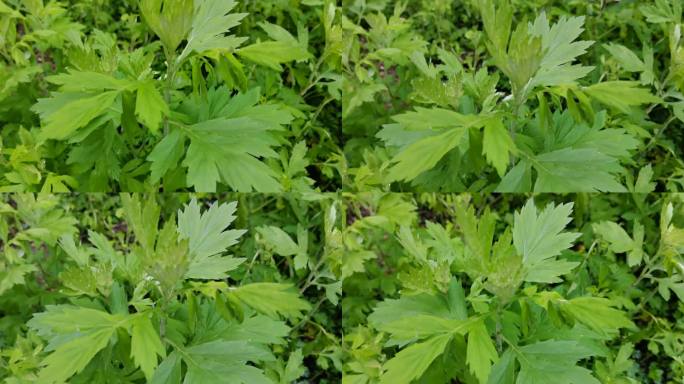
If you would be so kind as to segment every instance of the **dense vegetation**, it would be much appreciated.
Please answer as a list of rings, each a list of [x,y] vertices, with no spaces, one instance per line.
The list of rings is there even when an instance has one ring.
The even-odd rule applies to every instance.
[[[63,2],[35,0],[5,0],[0,3],[0,124],[2,128],[2,176],[0,186],[4,191],[166,191],[193,190],[203,192],[220,190],[276,192],[283,191],[305,192],[314,188],[335,189],[339,182],[336,157],[340,142],[339,107],[335,107],[340,98],[339,57],[341,31],[336,20],[338,11],[332,1],[303,1],[296,8],[283,1],[183,0],[84,0]]]
[[[684,195],[581,194],[564,196],[542,195],[532,199],[516,195],[479,195],[367,193],[350,196],[344,200],[347,226],[337,234],[346,248],[347,268],[342,270],[344,294],[342,302],[345,361],[343,383],[483,383],[487,384],[683,383],[684,375]]]
[[[474,0],[348,1],[342,18],[345,46],[342,61],[346,79],[343,94],[343,128],[346,140],[344,150],[350,166],[345,188],[355,191],[377,188],[399,191],[563,192],[594,191],[622,192],[632,189],[634,180],[641,175],[653,176],[659,191],[681,191],[684,187],[684,149],[683,42],[681,38],[682,4],[680,0],[630,1]]]
[[[0,230],[4,256],[0,261],[0,377],[8,383],[180,383],[289,383],[301,380],[319,383],[338,382],[341,362],[338,301],[342,287],[327,267],[322,238],[324,228],[333,228],[334,208],[330,199],[307,202],[290,195],[230,195],[196,199],[183,194],[154,196],[104,195],[63,196],[19,194],[5,196],[0,206]]]
[[[684,75],[683,0],[0,0],[0,379],[3,383],[364,384],[684,384]]]

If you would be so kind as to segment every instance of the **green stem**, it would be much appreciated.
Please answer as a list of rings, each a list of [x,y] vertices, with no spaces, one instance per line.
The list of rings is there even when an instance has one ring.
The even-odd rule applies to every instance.
[[[176,56],[175,52],[170,52],[172,53],[165,52],[167,63],[167,69],[164,90],[164,98],[167,105],[170,105],[171,97],[171,91],[173,87],[174,82],[177,68],[176,65]],[[164,117],[164,134],[168,136],[169,130],[169,121],[168,117]]]
[[[650,150],[652,146],[656,143],[658,138],[662,135],[668,126],[675,120],[676,120],[676,116],[672,116],[665,122],[651,139],[647,144],[642,152],[642,154],[644,154]]]
[[[497,304],[496,319],[496,347],[499,355],[503,354],[503,337],[502,330],[503,328],[502,321],[503,305],[499,299]]]

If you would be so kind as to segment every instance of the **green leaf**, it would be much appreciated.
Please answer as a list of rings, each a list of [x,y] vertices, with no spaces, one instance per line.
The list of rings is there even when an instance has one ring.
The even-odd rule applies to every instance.
[[[503,176],[506,172],[510,157],[510,153],[515,151],[516,147],[502,121],[497,119],[492,119],[484,126],[483,141],[483,153],[489,163],[493,165],[499,175]]]
[[[243,262],[245,258],[235,258],[231,256],[220,256],[227,248],[237,243],[240,236],[244,234],[246,230],[225,230],[235,220],[236,202],[224,204],[213,204],[205,213],[200,213],[200,206],[194,198],[184,208],[178,212],[178,227],[179,239],[189,239],[190,266],[185,275],[186,278],[207,279],[221,279],[227,277],[227,272],[236,268]]]
[[[115,78],[107,74],[95,72],[83,71],[77,71],[70,69],[65,73],[49,76],[45,79],[51,83],[59,85],[60,92],[89,92],[107,90],[113,90],[122,91],[135,85],[135,83],[128,80]]]
[[[633,189],[631,192],[642,194],[649,194],[655,191],[657,184],[652,181],[654,175],[652,166],[649,164],[640,169]]]
[[[128,224],[133,231],[138,242],[149,255],[153,253],[157,235],[160,215],[160,208],[154,199],[148,199],[143,203],[140,199],[140,195],[132,195],[122,194],[121,199],[123,208],[126,218]]]
[[[654,5],[647,4],[640,6],[639,9],[649,23],[663,24],[664,23],[679,23],[681,20],[681,5],[677,2],[670,2],[666,0],[656,0]]]
[[[82,371],[95,356],[95,355],[107,345],[116,330],[113,328],[105,328],[103,329],[96,329],[69,340],[60,345],[48,356],[40,363],[43,367],[39,373],[37,383],[60,383],[64,382],[73,375]]]
[[[272,317],[282,316],[296,318],[301,316],[301,312],[306,311],[310,309],[310,304],[306,301],[300,298],[299,294],[291,284],[269,283],[252,283],[238,287],[230,292],[244,303],[258,311]]]
[[[226,340],[249,340],[254,343],[271,344],[283,344],[291,329],[282,321],[273,319],[269,317],[261,315],[245,318],[243,322],[230,324],[227,329],[222,332],[221,337]]]
[[[613,336],[619,333],[619,328],[635,328],[635,326],[625,313],[612,307],[614,304],[608,299],[596,297],[579,297],[562,302],[561,306],[561,310],[576,320],[603,334],[608,334]]]
[[[193,0],[140,0],[141,12],[148,26],[157,34],[168,51],[173,52],[186,37],[193,21]]]
[[[543,10],[535,20],[530,31],[531,35],[541,37],[544,54],[540,64],[540,69],[532,80],[532,85],[543,85],[548,86],[572,83],[588,74],[594,68],[568,64],[579,56],[584,54],[594,41],[574,41],[583,33],[584,17],[567,17],[563,16],[554,24],[550,26],[546,15]]]
[[[249,154],[220,153],[222,151],[212,151],[211,145],[216,145],[216,141],[211,144],[208,140],[195,139],[191,144],[188,150],[183,164],[188,167],[188,184],[193,186],[196,191],[216,191],[215,184],[220,180],[231,186],[236,191],[244,192],[255,191],[272,193],[281,191],[282,187],[276,179],[277,173],[265,164]]]
[[[273,361],[274,357],[271,351],[264,346],[251,343],[247,341],[237,341],[215,340],[190,347],[185,351],[190,355],[201,360],[220,360],[229,363],[243,363],[250,362]]]
[[[467,363],[473,373],[482,384],[486,383],[491,371],[492,364],[498,360],[498,355],[484,323],[481,319],[480,321],[473,325],[468,334],[467,347]]]
[[[155,371],[152,379],[150,380],[150,384],[181,384],[181,357],[175,350],[166,357]]]
[[[303,363],[303,358],[302,349],[298,349],[291,353],[290,354],[285,369],[284,375],[281,379],[281,383],[285,384],[294,382],[301,377],[306,373],[306,369]]]
[[[486,384],[513,384],[515,380],[515,356],[510,348],[503,353],[503,354],[497,363],[492,367],[490,375]]]
[[[288,31],[284,28],[278,25],[267,22],[258,22],[258,26],[264,30],[270,38],[279,41],[284,41],[292,43],[298,43],[298,40]]]
[[[264,158],[274,158],[279,155],[271,148],[280,144],[273,132],[283,130],[282,126],[292,121],[293,117],[289,111],[277,105],[256,105],[259,99],[260,90],[256,88],[226,100],[223,87],[209,92],[209,102],[219,104],[214,106],[217,117],[188,126],[187,130],[190,143],[183,163],[188,169],[187,179],[188,185],[194,186],[195,190],[208,192],[216,190],[216,185],[219,181],[224,182],[236,191],[243,192],[259,191],[264,192],[277,192],[281,190],[277,172],[259,159]]]
[[[389,169],[387,177],[388,181],[412,180],[422,173],[433,168],[444,155],[459,144],[466,131],[464,128],[452,128],[443,133],[432,136],[419,140],[408,146],[392,159],[393,166]]]
[[[409,130],[439,130],[444,128],[467,127],[478,127],[484,124],[489,119],[478,115],[467,115],[444,109],[438,108],[429,109],[418,107],[415,110],[396,115],[391,118],[399,123],[405,128]]]
[[[449,318],[451,314],[446,302],[440,297],[423,293],[417,295],[403,296],[398,299],[388,299],[381,302],[375,307],[372,313],[367,317],[370,324],[377,328],[382,327],[384,324],[392,322],[404,317],[411,317],[419,315],[430,315],[440,317]]]
[[[459,320],[464,320],[468,317],[466,300],[465,297],[465,292],[459,280],[454,277],[450,282],[448,291],[447,295],[449,310],[453,317]]]
[[[662,103],[661,99],[651,94],[647,89],[638,87],[638,83],[629,81],[607,81],[582,88],[585,92],[593,98],[604,104],[615,108],[622,112],[626,113],[630,113],[630,107],[651,103]]]
[[[279,228],[274,226],[262,226],[257,228],[257,232],[263,237],[263,241],[278,255],[287,256],[295,255],[300,252],[300,248],[298,244],[294,242],[290,236],[286,232]]]
[[[38,270],[38,268],[32,264],[22,264],[18,265],[14,265],[4,266],[4,270],[0,271],[0,295],[14,286],[19,285],[23,285],[25,282],[25,275]]]
[[[573,262],[561,260],[548,259],[537,263],[530,269],[526,271],[525,281],[541,283],[556,283],[561,282],[560,276],[568,274],[581,263],[577,262]]]
[[[153,327],[150,318],[145,314],[140,314],[133,320],[131,330],[131,356],[143,372],[148,380],[151,379],[158,364],[157,355],[165,358],[166,352],[159,336]]]
[[[521,160],[512,168],[508,172],[503,178],[495,190],[496,192],[507,193],[514,193],[529,192],[532,188],[532,166],[525,160]]]
[[[48,305],[45,312],[38,313],[34,314],[32,319],[28,323],[29,327],[36,330],[41,336],[52,337],[58,334],[65,334],[83,332],[87,332],[104,328],[110,328],[125,325],[128,318],[124,315],[113,315],[103,311],[89,308],[66,305]]]
[[[270,380],[265,377],[261,369],[245,364],[249,362],[256,363],[275,360],[271,352],[264,346],[257,345],[244,341],[231,341],[215,340],[188,348],[184,354],[190,358],[186,361],[188,369],[183,383],[227,382],[239,384],[273,384]]]
[[[158,130],[161,122],[164,115],[169,115],[169,110],[166,103],[152,81],[146,81],[138,85],[135,112],[139,119],[155,134]]]
[[[627,189],[616,180],[614,175],[623,169],[616,159],[604,154],[593,148],[564,148],[557,150],[537,155],[532,163],[538,174],[534,187],[534,191],[540,193],[585,192],[623,192]]]
[[[46,99],[40,99],[37,105],[33,109],[39,112],[44,123],[41,133],[41,136],[46,139],[55,139],[62,140],[67,138],[74,134],[78,129],[84,127],[94,119],[107,111],[112,105],[119,95],[119,91],[108,91],[96,95],[84,94],[53,94],[51,99],[47,99],[52,104],[58,103],[62,105],[58,109],[48,112],[45,108]]]
[[[240,21],[248,14],[244,13],[230,13],[237,4],[234,0],[195,0],[195,11],[192,20],[192,26],[187,38],[187,44],[178,59],[179,62],[183,60],[193,52],[201,54],[210,50],[215,50],[232,51],[243,43],[247,38],[225,35],[229,30],[240,24]]]
[[[547,340],[524,346],[515,350],[520,366],[520,370],[516,383],[523,384],[547,384],[551,382],[562,384],[601,384],[598,380],[591,375],[591,371],[585,368],[576,365],[579,360],[591,357],[595,354],[591,349],[574,341],[558,340]]]
[[[250,384],[274,384],[271,380],[264,375],[262,370],[251,365],[239,364],[231,364],[224,362],[215,360],[205,361],[200,360],[202,364],[190,365],[183,382],[185,384],[221,383]]]
[[[562,251],[571,247],[575,239],[579,237],[580,233],[564,232],[565,227],[571,221],[572,203],[555,206],[554,202],[549,204],[539,213],[531,198],[520,211],[514,214],[513,237],[513,242],[517,251],[523,258],[523,263],[527,272],[525,277],[536,281],[543,280],[547,281],[552,280],[561,273],[565,273],[570,266],[569,264],[551,264],[556,260],[549,260],[559,255]],[[536,269],[547,271],[540,276],[539,271],[535,273]]]
[[[153,183],[158,181],[170,170],[175,168],[182,157],[184,153],[184,147],[185,139],[180,130],[174,129],[157,144],[147,158],[148,161],[152,162],[150,168],[151,174],[150,178]]]
[[[604,48],[617,60],[624,70],[631,72],[638,72],[646,70],[646,66],[640,58],[629,49],[621,44],[614,43],[604,44]]]
[[[493,56],[500,56],[504,55],[509,41],[509,37],[512,29],[512,18],[513,12],[509,2],[501,2],[499,7],[495,10],[494,1],[486,0],[479,0],[479,8],[482,15],[483,23],[488,37],[492,43]]]
[[[501,192],[529,192],[533,168],[537,173],[537,179],[534,186],[534,192],[575,192],[580,191],[593,192],[598,191],[623,192],[627,189],[617,180],[624,170],[620,164],[620,159],[632,156],[632,151],[639,146],[639,140],[626,130],[621,128],[605,127],[606,119],[606,111],[601,111],[595,114],[592,126],[578,120],[568,111],[554,113],[550,119],[548,109],[540,108],[535,122],[529,125],[526,131],[534,141],[536,155],[529,153],[520,160],[517,165],[504,176],[497,190]]]
[[[420,314],[412,316],[406,316],[384,323],[375,325],[377,329],[391,334],[390,344],[403,344],[412,340],[418,340],[427,338],[438,334],[451,333],[465,334],[478,319],[474,318],[463,320],[439,317],[431,315]]]
[[[40,363],[43,367],[39,373],[38,383],[60,383],[65,381],[73,375],[83,370],[99,351],[105,347],[119,327],[126,327],[131,319],[127,314],[113,315],[106,312],[94,309],[64,305],[56,306],[48,305],[45,312],[34,314],[32,319],[28,322],[28,326],[34,330],[41,336],[50,340],[49,350],[53,352]]]
[[[595,233],[607,241],[610,245],[611,252],[619,253],[624,253],[633,249],[634,246],[634,242],[624,229],[614,222],[602,221],[604,222],[594,223],[592,227]]]
[[[281,71],[283,67],[279,64],[293,61],[308,60],[311,56],[307,49],[295,41],[283,40],[285,41],[271,41],[256,43],[237,50],[237,54],[249,60],[276,70]]]
[[[414,380],[420,378],[436,358],[442,354],[452,338],[452,334],[448,333],[433,337],[423,342],[416,343],[400,351],[384,365],[385,372],[381,375],[380,384],[409,384]]]
[[[377,256],[374,252],[365,250],[356,250],[354,251],[349,251],[344,253],[342,261],[341,274],[341,280],[354,274],[355,273],[359,273],[365,271],[365,261],[373,259]]]

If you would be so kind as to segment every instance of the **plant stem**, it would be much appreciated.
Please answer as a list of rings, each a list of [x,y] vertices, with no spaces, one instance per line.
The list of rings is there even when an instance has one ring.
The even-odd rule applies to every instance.
[[[174,82],[177,68],[176,67],[176,55],[174,51],[170,53],[165,51],[165,54],[167,62],[167,66],[166,79],[164,89],[164,98],[167,105],[169,105],[171,100],[171,91],[173,87]],[[164,134],[168,136],[169,130],[169,121],[168,117],[164,117]]]
[[[499,355],[503,354],[503,348],[502,319],[503,305],[499,299],[497,304],[496,319],[496,347]]]

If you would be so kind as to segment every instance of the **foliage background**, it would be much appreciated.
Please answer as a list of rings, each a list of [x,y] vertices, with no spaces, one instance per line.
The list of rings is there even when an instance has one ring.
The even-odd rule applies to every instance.
[[[524,283],[516,292],[512,302],[531,300],[538,293],[550,292],[569,298],[591,296],[608,298],[636,325],[608,338],[598,355],[580,362],[600,383],[682,383],[684,365],[681,358],[684,347],[684,274],[682,260],[684,249],[684,202],[682,194],[580,194],[558,195],[534,195],[534,201],[540,209],[550,203],[572,203],[574,209],[567,230],[581,234],[569,249],[561,253],[560,260],[578,263],[555,283]],[[345,195],[345,225],[339,236],[345,247],[348,269],[342,272],[344,295],[342,301],[345,362],[343,383],[368,383],[385,382],[381,373],[392,365],[389,361],[406,348],[405,344],[396,345],[397,333],[402,329],[398,322],[395,329],[369,320],[370,314],[393,305],[401,306],[397,298],[440,294],[453,276],[463,285],[465,300],[470,316],[496,307],[497,296],[483,289],[488,282],[505,281],[515,272],[514,265],[502,259],[495,259],[490,269],[472,275],[460,260],[468,255],[462,243],[468,239],[466,223],[457,218],[458,207],[468,201],[479,218],[488,210],[497,218],[493,239],[498,239],[530,196],[511,194],[406,194],[370,192]],[[509,383],[501,377],[477,380],[466,362],[466,346],[454,341],[454,349],[435,359],[422,376],[419,372],[412,382],[420,356],[413,356],[414,365],[405,361],[393,377],[396,382],[445,383],[454,380],[465,383]],[[519,335],[518,347],[533,342],[542,328],[551,327],[550,339],[582,338],[580,331],[565,332],[583,321],[582,317],[573,320],[550,309],[539,324],[529,318],[517,319],[505,335]],[[406,331],[429,334],[431,327],[439,328],[437,320],[422,323],[416,315],[422,309],[405,307],[403,316],[392,317],[397,321],[404,318],[412,324]],[[535,379],[518,377],[516,383],[537,383],[571,370],[557,362],[550,365],[561,371]],[[618,312],[608,315],[595,307],[583,318],[589,320],[591,311],[607,323],[618,318]],[[493,340],[496,333],[492,322],[487,329]],[[434,304],[426,305],[424,314],[437,309]],[[577,379],[566,382],[589,382],[590,378]],[[535,231],[527,231],[526,236],[533,239]],[[639,224],[643,225],[642,239],[638,233]],[[521,310],[513,305],[510,315]],[[535,366],[544,368],[544,362],[538,361]],[[664,224],[671,216],[671,226]],[[547,353],[562,353],[559,349]]]
[[[87,271],[81,271],[57,240],[63,235],[76,236],[77,243],[92,244],[92,232],[102,233],[116,252],[121,252],[130,261],[135,250],[135,235],[122,206],[121,196],[105,194],[55,195],[5,194],[1,205],[0,228],[3,239],[4,255],[0,263],[0,377],[7,383],[36,382],[36,375],[48,354],[45,341],[26,323],[47,306],[69,304],[81,307],[98,308],[112,305],[112,298],[104,294],[112,284],[111,265],[103,256],[92,256],[91,265],[97,275],[89,289]],[[324,228],[332,225],[325,218],[333,202],[331,198],[322,196],[319,200],[305,200],[293,195],[239,194],[211,195],[164,194],[140,196],[143,201],[156,200],[162,208],[162,221],[175,221],[176,213],[193,198],[198,198],[203,211],[215,203],[238,202],[236,218],[229,229],[243,229],[247,232],[228,251],[236,257],[245,257],[245,261],[223,281],[234,287],[259,282],[293,284],[297,294],[309,303],[302,315],[293,315],[293,303],[280,303],[291,314],[283,318],[291,328],[283,338],[284,342],[271,345],[277,360],[261,365],[274,382],[339,382],[341,365],[340,336],[340,312],[337,302],[342,288],[325,264]],[[107,353],[101,352],[83,373],[72,378],[71,382],[145,382],[144,377],[129,359],[119,365],[107,360]],[[212,306],[211,286],[219,281],[209,281],[203,289],[201,280],[187,280],[181,283],[171,302],[181,312],[192,303]],[[131,296],[142,287],[130,286],[118,271],[113,279],[121,283],[131,299],[131,307],[144,298]],[[163,302],[152,290],[145,290],[144,300],[151,300],[152,307]],[[237,347],[237,353],[249,353],[245,347]],[[201,332],[211,332],[210,323]],[[244,307],[245,316],[249,316],[248,307]],[[150,352],[153,345],[145,345]],[[265,328],[257,331],[267,333]]]
[[[682,190],[682,79],[681,5],[680,1],[566,1],[544,0],[477,1],[439,0],[434,1],[344,0],[343,28],[345,45],[342,62],[345,79],[342,106],[343,110],[344,152],[350,165],[344,187],[348,191],[362,191],[377,188],[396,191],[443,192],[471,191],[528,192],[533,186],[511,188],[512,166],[538,156],[544,167],[535,165],[536,172],[563,173],[564,161],[572,171],[561,178],[579,181],[571,186],[560,181],[534,186],[535,192],[618,191],[618,186],[600,186],[612,177],[599,172],[602,168],[627,189],[645,167],[651,167],[658,192]],[[604,167],[596,156],[589,167],[588,154],[574,156],[569,152],[587,147],[559,139],[568,132],[545,131],[546,144],[556,141],[553,150],[565,148],[564,156],[544,156],[535,142],[534,126],[538,118],[543,121],[545,110],[570,112],[576,123],[594,124],[593,114],[607,110],[604,134],[616,135],[599,145],[600,138],[586,139],[606,154],[619,146],[626,152],[609,154],[614,165]],[[546,18],[559,29],[557,60],[564,63],[546,72],[557,78],[529,90],[529,98],[521,106],[515,106],[515,81],[525,82],[524,74],[536,60],[537,48],[512,38],[507,53],[508,33],[536,20]],[[459,115],[439,111],[458,112],[470,117],[496,114],[511,134],[485,124],[470,127],[461,139],[446,146],[447,135],[432,143],[418,139],[460,129]],[[513,21],[509,31],[500,17],[488,33],[483,10],[492,5],[501,13],[509,3]],[[609,97],[595,97],[585,90],[602,83],[617,92]],[[628,90],[615,81],[631,81],[647,92]],[[570,136],[577,138],[582,130],[575,126]],[[491,42],[503,37],[503,49]],[[561,42],[565,37],[577,37],[576,42]],[[517,66],[515,70],[506,70],[506,65]],[[552,32],[544,38],[554,39]]]
[[[261,109],[251,116],[262,126],[251,142],[230,140],[245,133],[236,128],[229,133],[214,129],[212,140],[200,143],[204,155],[212,152],[248,153],[260,162],[232,160],[230,168],[241,169],[250,166],[252,177],[261,176],[262,183],[221,182],[217,189],[247,192],[306,191],[312,189],[335,191],[340,184],[339,163],[341,151],[339,51],[340,30],[337,26],[337,9],[333,1],[167,1],[164,9],[183,9],[165,22],[167,34],[178,34],[183,43],[169,48],[171,37],[158,38],[152,25],[164,2],[143,2],[157,9],[145,15],[138,0],[32,1],[9,0],[0,3],[0,123],[2,127],[1,190],[58,192],[75,191],[103,192],[182,191],[214,192],[217,187],[205,182],[212,159],[205,157],[203,169],[185,172],[192,162],[192,146],[178,142],[178,127],[188,123],[188,115],[207,117],[207,104],[219,105],[219,99],[260,90],[256,102],[278,110],[278,114]],[[188,46],[183,25],[196,20],[195,49],[179,60],[180,50]],[[193,4],[211,11],[193,16]],[[59,74],[67,76],[62,84],[52,76]],[[269,118],[278,120],[278,124],[264,127]],[[219,128],[243,122],[233,120]],[[218,139],[224,144],[220,149],[215,146]],[[238,41],[244,50],[235,49]],[[182,162],[187,148],[188,159]],[[81,104],[68,104],[81,99]]]

